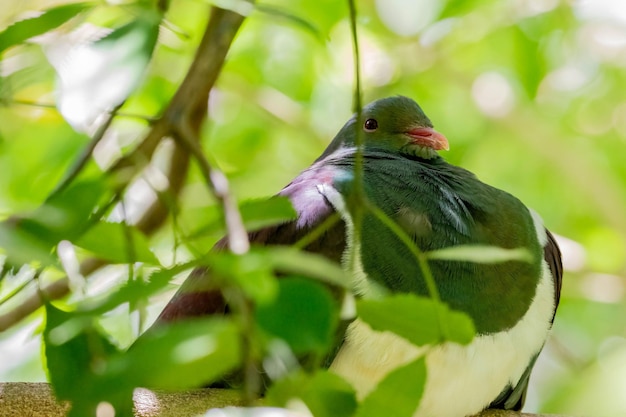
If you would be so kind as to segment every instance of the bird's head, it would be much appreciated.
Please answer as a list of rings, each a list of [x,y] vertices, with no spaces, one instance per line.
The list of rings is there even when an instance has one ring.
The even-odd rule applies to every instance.
[[[449,144],[445,136],[433,129],[432,123],[415,101],[403,96],[394,96],[377,100],[364,107],[362,111],[362,125],[357,127],[357,115],[353,116],[339,132],[322,157],[327,155],[340,148],[354,146],[356,142],[356,136],[361,129],[365,149],[380,150],[415,156],[426,159],[437,157],[437,150],[449,150]]]

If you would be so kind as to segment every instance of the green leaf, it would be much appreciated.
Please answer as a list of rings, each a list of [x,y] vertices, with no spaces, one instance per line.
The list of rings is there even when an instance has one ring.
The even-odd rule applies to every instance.
[[[94,317],[60,310],[48,303],[45,305],[46,317],[44,332],[44,351],[49,380],[58,399],[72,401],[72,408],[68,416],[95,415],[95,410],[100,401],[106,401],[115,406],[118,415],[124,415],[132,405],[132,386],[125,380],[113,380],[105,375],[106,365],[111,357],[119,354],[118,349],[113,345],[108,340],[94,324]]]
[[[481,3],[483,4],[486,2],[483,0],[448,0],[444,2],[445,5],[442,9],[439,15],[439,21],[447,18],[454,17],[461,15],[464,15],[477,8],[477,4]]]
[[[84,2],[86,3],[79,3],[63,5],[49,9],[39,16],[19,21],[14,23],[0,33],[0,53],[9,48],[25,41],[31,38],[45,33],[57,27],[86,9],[93,6],[93,3]]]
[[[547,65],[546,60],[543,54],[540,50],[538,42],[529,38],[518,26],[514,25],[511,30],[512,30],[513,43],[515,52],[513,56],[515,69],[518,77],[522,84],[528,97],[534,100],[540,83],[545,77],[547,70]]]
[[[43,266],[56,264],[56,258],[52,253],[52,249],[53,245],[49,242],[43,240],[36,234],[31,233],[30,227],[23,227],[30,220],[12,218],[0,223],[0,249],[6,254],[7,258],[6,263],[15,266],[37,262],[41,263]]]
[[[116,351],[115,347],[99,334],[93,326],[89,316],[81,316],[61,310],[48,303],[45,305],[46,319],[44,331],[45,353],[50,380],[59,399],[66,399],[70,400],[77,395],[77,391],[86,390],[86,386],[90,386],[94,376],[92,370],[93,362],[107,357]]]
[[[30,216],[45,227],[46,233],[44,237],[55,244],[62,240],[72,240],[82,235],[89,226],[89,218],[96,208],[106,189],[102,180],[85,180],[85,181],[75,182],[62,192],[47,201]]]
[[[295,219],[297,215],[291,203],[287,197],[276,196],[271,198],[245,201],[240,204],[239,208],[246,230],[253,231],[266,227],[286,222]],[[202,207],[205,217],[208,211],[212,211],[208,216],[210,221],[188,237],[192,239],[205,235],[212,234],[224,234],[225,232],[222,210],[220,206]]]
[[[525,248],[520,248],[508,249],[495,246],[479,245],[460,245],[432,251],[424,253],[429,260],[463,261],[488,264],[493,263],[499,263],[511,261],[533,262],[533,257],[529,250]]]
[[[5,249],[9,258],[9,262],[16,265],[26,264],[35,261],[47,265],[56,264],[56,259],[53,255],[53,249],[62,240],[72,240],[79,237],[89,225],[88,220],[104,190],[103,183],[99,181],[83,181],[73,185],[23,218],[15,217],[0,223],[0,247]]]
[[[440,343],[444,341],[449,341],[467,345],[475,334],[475,329],[472,321],[469,316],[461,312],[452,310],[445,304],[436,302],[431,299],[410,294],[399,294],[386,297],[380,300],[357,300],[357,313],[360,319],[369,324],[372,329],[379,331],[390,331],[404,338],[417,346]]]
[[[289,247],[275,246],[266,249],[266,253],[270,262],[277,271],[290,274],[301,275],[347,289],[351,286],[350,278],[340,266],[323,256]]]
[[[128,281],[116,291],[103,297],[97,298],[90,297],[80,303],[77,307],[81,312],[100,315],[105,313],[123,304],[128,303],[132,306],[137,304],[138,301],[145,300],[167,287],[174,276],[183,272],[187,272],[192,268],[198,264],[194,261],[189,263],[178,265],[171,268],[163,269],[152,273],[146,280],[138,279]]]
[[[299,278],[284,278],[279,280],[280,289],[278,296],[272,303],[259,306],[256,311],[256,319],[260,327],[272,336],[282,339],[289,344],[292,350],[297,354],[313,351],[323,353],[330,347],[338,320],[337,304],[325,287],[315,281]]]
[[[300,16],[294,14],[288,10],[276,6],[264,4],[256,4],[255,7],[258,11],[273,17],[276,17],[284,19],[312,34],[316,39],[321,40],[324,38],[320,30],[308,20]]]
[[[161,389],[179,389],[194,388],[205,385],[234,370],[240,364],[241,350],[239,328],[231,321],[218,318],[209,318],[178,322],[174,324],[154,327],[139,338],[126,354],[112,360],[106,372],[112,377],[123,378],[131,381],[132,385]]]
[[[107,36],[91,44],[79,46],[69,51],[66,56],[49,55],[50,60],[58,74],[59,94],[58,108],[65,119],[76,129],[82,131],[95,120],[98,115],[119,105],[139,86],[156,44],[161,16],[157,11],[144,10],[136,19],[127,24],[116,29]]]
[[[263,251],[256,250],[252,250],[247,253],[242,255],[237,255],[227,252],[212,254],[207,259],[207,264],[211,267],[213,275],[221,277],[227,281],[232,280],[250,297],[257,302],[262,304],[274,299],[278,291],[278,285],[277,280],[273,273],[272,266],[268,258],[264,256]]]
[[[281,196],[276,196],[268,199],[254,200],[247,201],[240,206],[240,212],[244,221],[247,230],[257,230],[262,228],[296,219],[297,215],[289,199]]]
[[[375,390],[368,395],[362,402],[357,410],[356,417],[412,417],[416,410],[422,397],[425,385],[427,373],[426,366],[424,358],[420,358],[404,366],[396,369],[387,375],[378,385]]]
[[[287,406],[295,398],[301,399],[315,417],[349,417],[353,415],[357,407],[357,403],[354,389],[344,380],[340,376],[325,370],[319,370],[312,375],[303,373],[296,373],[272,384],[266,395],[267,404],[283,407]]]
[[[78,246],[90,251],[95,255],[99,257],[113,262],[122,263],[143,262],[151,264],[160,264],[154,254],[150,251],[148,242],[145,236],[135,228],[121,223],[99,222],[92,227],[74,243]]]

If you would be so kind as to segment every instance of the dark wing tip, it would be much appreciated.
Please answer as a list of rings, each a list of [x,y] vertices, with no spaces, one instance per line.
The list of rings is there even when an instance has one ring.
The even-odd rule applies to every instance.
[[[553,322],[560,299],[561,289],[562,285],[563,269],[561,253],[555,238],[549,230],[545,229],[547,236],[547,242],[544,248],[544,258],[550,269],[553,278],[554,288],[554,294],[555,304],[554,313],[551,322]]]

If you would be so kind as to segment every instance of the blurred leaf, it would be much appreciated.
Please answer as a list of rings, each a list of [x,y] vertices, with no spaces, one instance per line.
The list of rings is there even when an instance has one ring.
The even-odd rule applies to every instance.
[[[345,271],[336,263],[319,254],[311,253],[295,249],[290,247],[275,246],[273,247],[268,247],[265,252],[274,268],[279,272],[297,275],[301,275],[347,289],[351,288],[351,282],[349,277]]]
[[[324,38],[319,29],[308,20],[293,13],[286,9],[266,4],[256,4],[255,7],[258,11],[271,16],[281,18],[293,23],[296,26],[301,28],[310,33],[320,41]]]
[[[475,7],[476,3],[478,3],[478,0],[447,0],[444,7],[439,16],[440,19],[442,19],[464,14]],[[481,0],[482,4],[487,3],[483,0]]]
[[[357,300],[357,313],[360,319],[369,324],[372,329],[379,331],[390,331],[418,346],[440,343],[444,341],[449,341],[464,344],[470,343],[475,334],[474,326],[469,316],[464,313],[452,310],[445,304],[436,302],[428,298],[421,297],[411,294],[398,294],[378,300]],[[445,328],[441,328],[437,312],[440,317]]]
[[[48,240],[56,243],[64,239],[69,240],[74,239],[82,234],[89,225],[89,217],[94,212],[99,201],[105,193],[106,189],[102,180],[87,180],[74,183],[60,193],[47,201],[33,213],[32,218],[40,222],[47,230],[49,234]]]
[[[626,398],[624,394],[624,375],[626,371],[626,340],[622,337],[614,337],[605,341],[597,358],[577,372],[573,378],[571,373],[567,373],[568,378],[562,378],[554,389],[549,392],[547,402],[543,408],[546,412],[570,415],[601,417],[618,417],[626,415]]]
[[[113,381],[103,376],[107,361],[119,352],[94,325],[93,317],[63,311],[49,304],[45,304],[46,318],[44,332],[45,356],[49,380],[58,399],[72,401],[72,408],[68,416],[95,415],[95,410],[100,401],[106,401],[117,407],[118,415],[124,415],[123,410],[128,411],[132,403],[132,386],[122,380]]]
[[[107,36],[91,44],[78,46],[72,49],[63,57],[50,55],[50,59],[58,74],[59,88],[58,107],[65,119],[77,130],[82,131],[95,120],[98,115],[119,105],[137,88],[143,78],[145,70],[151,58],[157,39],[161,15],[154,10],[144,10],[137,18],[129,23],[116,29]]]
[[[111,361],[107,374],[129,380],[132,385],[162,389],[177,389],[196,388],[209,383],[236,368],[241,361],[240,331],[233,322],[218,318],[209,318],[178,322],[174,324],[154,327],[140,337],[127,353]]]
[[[234,280],[241,289],[250,297],[255,301],[262,304],[267,302],[273,299],[278,291],[278,285],[277,280],[273,273],[272,266],[267,257],[263,255],[262,251],[251,251],[242,255],[236,255],[228,252],[224,252],[213,254],[207,258],[207,263],[212,269],[213,275],[222,277],[228,280]]]
[[[240,206],[240,211],[247,230],[257,230],[269,226],[285,222],[296,218],[297,214],[288,198],[280,196],[275,196],[269,199],[255,200],[247,201]]]
[[[334,330],[338,322],[338,304],[331,296],[328,290],[317,282],[300,278],[281,278],[279,282],[279,295],[272,303],[259,306],[256,311],[256,319],[260,327],[271,335],[282,339],[288,343],[293,351],[297,354],[313,351],[323,353],[328,349],[333,341]]]
[[[12,102],[14,96],[19,95],[19,92],[27,90],[28,88],[49,78],[54,73],[52,68],[48,64],[45,56],[39,45],[32,45],[22,48],[21,54],[28,56],[28,65],[10,72],[8,71],[0,77],[0,101],[4,104],[8,104]],[[0,136],[0,143],[3,141]],[[12,122],[17,123],[17,121]]]
[[[382,416],[395,417],[412,417],[414,414],[420,402],[425,387],[427,372],[424,358],[420,358],[391,372],[379,383],[374,391],[367,395],[360,405],[355,417],[378,417]]]
[[[17,265],[38,261],[48,266],[56,262],[55,258],[52,253],[54,247],[62,240],[70,240],[79,237],[89,226],[88,218],[94,209],[104,190],[102,182],[96,180],[76,183],[54,198],[42,205],[32,213],[22,218],[15,217],[0,223],[0,247],[5,248],[10,262]]]
[[[336,374],[326,370],[319,370],[312,375],[301,373],[293,374],[272,384],[265,397],[268,403],[277,406],[287,406],[296,398],[300,398],[315,417],[352,417],[357,406],[356,396],[352,386]]]
[[[266,227],[286,222],[296,218],[296,213],[288,198],[280,196],[276,196],[268,199],[261,199],[245,201],[240,204],[239,208],[246,230],[253,231]],[[211,234],[225,233],[223,218],[221,207],[214,206],[202,208],[206,215],[206,211],[212,211],[208,215],[210,219],[209,223],[198,230],[189,236],[190,239],[204,235]]]
[[[137,279],[128,281],[117,290],[111,294],[106,294],[100,298],[89,298],[80,304],[77,308],[82,312],[88,312],[91,314],[103,314],[123,304],[127,303],[134,305],[141,300],[145,300],[166,288],[174,276],[181,273],[189,270],[198,264],[197,260],[189,263],[178,265],[171,268],[164,269],[154,272],[145,280]]]
[[[157,259],[150,249],[149,244],[145,236],[135,228],[121,223],[99,222],[92,227],[75,242],[76,245],[90,251],[98,257],[117,263],[123,263],[142,262],[159,265],[159,263]]]
[[[22,226],[26,220],[22,219],[9,219],[0,223],[0,248],[6,253],[7,259],[6,263],[15,266],[26,264],[33,262],[39,262],[43,265],[51,265],[56,263],[56,259],[52,252],[52,244],[43,240],[36,234],[32,233],[29,227]]]
[[[515,26],[512,28],[513,32],[514,55],[515,69],[528,97],[534,99],[536,95],[539,84],[545,76],[546,72],[546,61],[544,57],[540,52],[539,47],[539,43],[527,37],[519,27]]]
[[[520,248],[510,249],[493,246],[479,245],[460,245],[436,250],[424,253],[428,259],[433,260],[460,261],[464,261],[478,263],[499,263],[511,261],[529,262],[533,262],[532,254],[525,248]]]
[[[36,17],[23,20],[14,23],[0,33],[0,53],[9,48],[25,41],[31,38],[45,33],[56,28],[68,20],[72,18],[89,7],[93,7],[93,3],[86,2],[84,3],[76,3],[63,5],[46,10],[44,13]]]

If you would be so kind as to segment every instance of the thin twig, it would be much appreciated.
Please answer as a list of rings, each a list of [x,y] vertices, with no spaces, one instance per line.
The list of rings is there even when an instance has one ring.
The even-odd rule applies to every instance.
[[[108,130],[116,114],[116,112],[124,103],[120,103],[111,113],[108,114],[106,119],[98,128],[92,139],[74,162],[69,170],[62,179],[47,197],[46,201],[49,201],[67,188],[71,183],[80,173],[84,169],[94,150],[97,145],[102,139]]]
[[[5,101],[11,105],[18,105],[34,107],[54,110],[58,111],[57,105],[53,103],[43,103],[29,100],[15,99],[10,99]],[[126,112],[118,111],[117,112],[117,108],[106,113],[110,114],[115,113],[115,117],[120,117],[137,119],[145,121],[151,124],[152,123],[157,120],[156,118],[149,116]]]
[[[1,306],[10,300],[18,294],[28,286],[35,280],[35,276],[33,276],[27,279],[17,287],[7,294],[4,298],[0,299],[0,306]]]
[[[228,182],[223,173],[215,168],[211,167],[203,153],[198,140],[194,136],[194,132],[183,124],[180,129],[185,131],[181,132],[175,136],[179,144],[185,148],[197,160],[201,173],[205,179],[206,184],[211,192],[218,200],[221,203],[224,214],[229,245],[229,249],[236,254],[243,254],[248,252],[250,245],[245,227],[235,199],[230,194]]]
[[[354,172],[354,188],[352,194],[348,197],[353,201],[354,212],[352,216],[353,229],[352,238],[355,241],[350,246],[350,252],[349,256],[350,268],[353,272],[357,270],[360,257],[360,243],[362,239],[362,228],[364,213],[363,207],[367,204],[367,197],[365,193],[363,180],[364,176],[363,143],[364,138],[361,126],[363,125],[362,114],[360,64],[360,58],[357,27],[357,13],[354,0],[348,0],[350,12],[350,21],[351,35],[353,44],[354,64],[355,83],[353,99],[353,106],[356,113],[356,150]]]
[[[362,107],[362,89],[361,82],[360,59],[360,54],[357,27],[357,12],[354,0],[348,0],[348,2],[350,13],[350,23],[351,35],[353,46],[354,62],[355,80],[355,84],[353,102],[353,111],[360,114]]]

